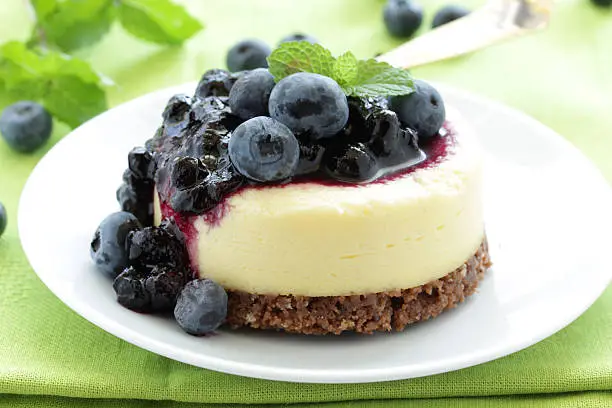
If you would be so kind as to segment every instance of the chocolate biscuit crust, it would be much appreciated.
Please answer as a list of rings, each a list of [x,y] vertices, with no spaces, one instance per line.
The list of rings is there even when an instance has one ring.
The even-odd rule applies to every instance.
[[[480,281],[491,264],[486,237],[475,254],[460,267],[441,278],[420,286],[408,289],[360,295],[315,297],[284,295],[260,295],[237,291],[228,291],[228,312],[226,324],[232,328],[247,327],[258,329],[271,329],[304,334],[339,334],[346,331],[370,334],[379,331],[400,331],[410,324],[435,317],[445,310],[453,308],[475,292]]]

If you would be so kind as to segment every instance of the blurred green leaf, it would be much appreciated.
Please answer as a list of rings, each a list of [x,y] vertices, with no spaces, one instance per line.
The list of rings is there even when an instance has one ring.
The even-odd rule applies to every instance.
[[[144,40],[160,44],[173,45],[181,43],[192,36],[203,28],[202,24],[197,20],[190,16],[184,8],[167,0],[120,0],[119,5],[119,20],[124,28],[133,35]]]
[[[0,72],[2,91],[12,101],[28,99],[42,102],[49,111],[60,120],[72,127],[76,127],[85,121],[104,111],[107,107],[102,78],[84,61],[53,51],[42,51],[38,52],[27,49],[23,43],[11,42],[0,47]]]
[[[79,1],[71,0],[34,0],[32,4],[36,13],[37,21],[31,42],[37,45],[55,47],[65,51],[70,51],[91,45],[101,40],[104,35],[108,32],[114,20],[116,11],[112,0],[83,0]]]

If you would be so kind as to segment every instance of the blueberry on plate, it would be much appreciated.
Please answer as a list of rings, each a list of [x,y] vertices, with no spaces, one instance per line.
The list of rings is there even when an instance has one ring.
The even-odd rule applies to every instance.
[[[226,63],[229,70],[233,72],[256,69],[257,68],[268,68],[267,58],[271,53],[271,49],[267,44],[260,40],[254,39],[248,39],[240,42],[233,46],[228,52],[226,59]]]
[[[288,76],[279,81],[273,89],[270,96],[269,107],[270,116],[285,125],[296,134],[307,133],[314,138],[322,138],[334,136],[346,125],[349,115],[349,109],[347,99],[341,88],[333,79],[319,74],[300,72]]]
[[[293,176],[297,168],[300,152],[298,141],[292,132],[283,124],[271,118],[261,116],[250,119],[238,126],[232,135],[229,142],[229,156],[234,167],[244,176],[259,182],[270,182],[283,180]]]
[[[90,254],[95,264],[99,270],[114,278],[124,270],[129,264],[128,255],[129,251],[127,239],[129,234],[140,229],[141,225],[137,218],[133,214],[126,212],[116,212],[106,217],[101,223],[95,233],[90,246]]]
[[[1,237],[6,228],[7,224],[7,213],[5,208],[3,204],[1,202],[0,205],[0,235]]]
[[[282,38],[279,44],[279,45],[286,42],[294,42],[305,41],[310,43],[313,44],[319,43],[319,41],[314,37],[310,35],[306,34],[299,33],[295,33]]]
[[[362,143],[353,145],[349,145],[344,148],[337,151],[331,152],[325,160],[325,164],[327,172],[332,178],[340,181],[353,183],[366,182],[372,180],[376,175],[379,169],[376,159],[369,150]]]
[[[194,280],[186,284],[178,297],[174,311],[175,318],[180,327],[186,332],[193,335],[204,335],[217,329],[225,320],[227,313],[228,296],[224,289],[214,281],[208,280]]]
[[[259,68],[244,73],[236,82],[232,88],[229,95],[229,105],[234,114],[245,120],[258,116],[264,116],[268,114],[268,104],[271,92],[275,84],[273,75],[265,68]]]
[[[228,96],[231,89],[238,78],[238,75],[221,69],[212,69],[205,72],[202,76],[196,90],[195,95],[200,98],[203,98],[211,96]]]
[[[392,110],[396,112],[401,122],[406,126],[416,131],[420,140],[424,140],[438,133],[445,120],[445,107],[442,98],[436,89],[426,82],[421,80],[414,80],[415,91],[407,95],[391,97],[390,102],[390,106]]]
[[[391,35],[401,38],[406,38],[411,36],[418,30],[422,23],[423,15],[423,11],[421,6],[413,0],[389,0],[384,9],[383,16],[386,28]]]
[[[438,10],[435,15],[432,21],[432,29],[442,25],[446,24],[463,17],[469,14],[470,10],[462,6],[458,5],[447,5]]]
[[[21,101],[9,106],[5,108],[0,117],[0,132],[9,146],[15,150],[24,153],[29,153],[34,151],[47,142],[50,137],[52,130],[52,119],[50,115],[43,106],[35,102],[27,101]]]
[[[178,295],[184,286],[191,278],[190,273],[182,269],[178,269],[165,265],[157,265],[148,270],[139,270],[133,267],[128,267],[119,275],[115,279],[113,283],[113,287],[117,296],[117,301],[123,306],[134,311],[145,312],[159,312],[172,311],[175,305]]]

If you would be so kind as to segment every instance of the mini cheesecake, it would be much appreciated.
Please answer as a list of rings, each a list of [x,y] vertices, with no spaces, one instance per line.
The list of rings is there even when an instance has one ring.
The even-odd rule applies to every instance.
[[[164,124],[146,146],[155,159],[155,174],[145,193],[154,196],[139,205],[155,225],[171,219],[183,234],[191,268],[199,279],[211,279],[223,287],[228,295],[226,326],[273,329],[305,334],[338,334],[348,330],[361,333],[402,330],[409,324],[434,317],[472,295],[490,264],[483,219],[481,153],[472,130],[456,112],[446,107],[447,115],[437,134],[423,137],[399,120],[384,98],[348,98],[349,118],[338,135],[319,140],[308,134],[295,134],[299,145],[299,158],[290,177],[265,183],[241,172],[229,153],[231,137],[245,121],[234,114],[225,95],[197,95],[193,98],[177,96],[170,100],[164,114]]]

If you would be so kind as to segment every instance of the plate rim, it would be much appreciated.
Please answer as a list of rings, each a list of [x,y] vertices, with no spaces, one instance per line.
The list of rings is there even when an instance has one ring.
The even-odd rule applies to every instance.
[[[59,300],[80,316],[112,335],[148,351],[187,364],[225,373],[269,380],[311,383],[366,383],[413,378],[443,373],[473,366],[498,359],[524,349],[554,334],[570,324],[586,311],[603,293],[612,280],[612,272],[607,278],[606,282],[602,273],[602,285],[593,285],[588,301],[584,301],[569,314],[560,319],[551,331],[515,342],[511,348],[504,347],[490,348],[483,352],[462,353],[459,357],[444,360],[444,364],[431,364],[409,365],[387,368],[375,368],[356,371],[352,369],[311,369],[270,367],[265,365],[233,361],[206,354],[200,354],[187,350],[178,350],[176,346],[149,338],[145,334],[130,330],[120,323],[104,317],[104,314],[84,303],[60,296],[62,291],[57,289],[48,275],[39,273],[32,263],[31,250],[24,228],[28,224],[23,210],[23,204],[31,194],[34,175],[64,144],[81,135],[75,131],[89,125],[98,118],[113,110],[122,109],[129,105],[137,105],[144,100],[182,91],[195,85],[195,81],[154,91],[118,105],[85,123],[72,131],[52,147],[39,161],[30,174],[22,190],[18,207],[18,231],[22,247],[30,265],[38,277]],[[519,110],[483,96],[438,82],[434,84],[441,89],[443,94],[450,93],[459,98],[466,99],[478,104],[484,104],[515,118],[528,126],[537,128],[542,135],[572,151],[574,157],[581,160],[583,165],[592,173],[592,182],[607,187],[608,200],[612,203],[612,189],[597,167],[573,144],[550,128]],[[459,107],[454,108],[461,111]]]

